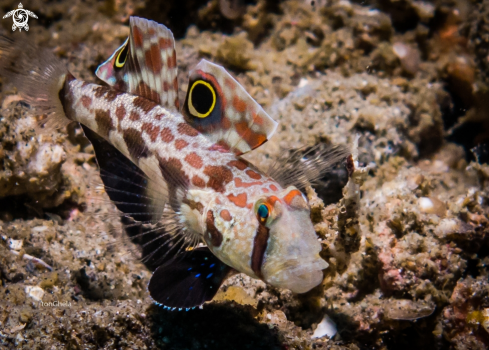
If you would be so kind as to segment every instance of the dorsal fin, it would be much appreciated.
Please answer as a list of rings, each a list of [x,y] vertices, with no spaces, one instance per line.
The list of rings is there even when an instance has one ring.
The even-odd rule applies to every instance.
[[[96,73],[97,77],[116,89],[149,99],[168,109],[179,109],[176,55],[173,34],[168,28],[151,20],[135,17],[130,17],[130,35],[123,45],[116,50],[109,59],[98,67]]]
[[[221,146],[232,151],[239,156],[259,146],[268,140],[275,131],[277,124],[231,75],[222,67],[209,62],[202,60],[190,73],[188,90],[185,103],[182,109],[182,113],[189,124],[213,141],[216,145]]]

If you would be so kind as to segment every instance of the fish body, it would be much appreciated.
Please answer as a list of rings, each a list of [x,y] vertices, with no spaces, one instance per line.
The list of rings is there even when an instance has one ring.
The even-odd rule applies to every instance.
[[[36,75],[21,73],[31,71],[13,64],[16,51],[3,44],[3,50],[10,53],[11,66],[3,67],[13,78],[28,101],[39,110],[51,115],[47,120],[47,125],[58,126],[70,121],[79,122],[93,145],[107,194],[121,212],[126,231],[135,243],[146,237],[144,254],[155,270],[147,288],[155,301],[168,307],[185,308],[197,306],[212,298],[223,281],[233,269],[278,287],[302,294],[322,282],[322,271],[329,265],[319,257],[320,247],[311,220],[307,199],[294,183],[302,183],[312,172],[303,172],[300,182],[275,170],[280,182],[257,168],[239,156],[267,142],[277,125],[231,76],[223,68],[203,60],[191,71],[186,100],[181,109],[177,97],[176,62],[173,37],[167,28],[154,22],[131,17],[131,36],[97,71],[97,75],[109,85],[89,84],[75,78],[54,57],[39,60],[40,73]],[[346,152],[336,152],[334,160],[340,160]],[[193,248],[197,242],[205,243],[205,247]]]

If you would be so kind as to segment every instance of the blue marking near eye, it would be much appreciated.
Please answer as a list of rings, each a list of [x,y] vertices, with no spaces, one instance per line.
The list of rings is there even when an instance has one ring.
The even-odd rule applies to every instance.
[[[261,204],[258,209],[257,213],[259,217],[264,219],[268,218],[269,214],[269,210],[267,205],[263,204]]]
[[[209,267],[211,268],[215,266],[214,262],[213,265],[212,263]]]
[[[200,273],[195,276],[196,278],[200,277],[201,274]]]
[[[214,273],[210,273],[209,276],[208,274],[206,278],[210,278],[213,274]]]

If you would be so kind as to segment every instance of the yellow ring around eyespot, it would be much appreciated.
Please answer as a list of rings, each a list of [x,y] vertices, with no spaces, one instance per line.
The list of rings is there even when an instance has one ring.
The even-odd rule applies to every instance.
[[[116,58],[115,62],[115,66],[118,68],[122,68],[124,65],[127,59],[127,54],[124,62],[120,63],[119,60],[121,54],[124,50],[128,44],[126,40],[126,43],[119,52]]]
[[[206,118],[213,110],[215,106],[216,102],[216,95],[214,89],[211,84],[208,83],[202,80],[198,80],[193,83],[193,84],[190,90],[189,95],[188,104],[189,102],[189,110],[191,114],[199,118]],[[198,112],[195,108],[192,103],[192,95],[194,87],[198,85],[198,84],[202,84],[204,85],[211,91],[213,98],[212,104],[207,113],[203,114]]]

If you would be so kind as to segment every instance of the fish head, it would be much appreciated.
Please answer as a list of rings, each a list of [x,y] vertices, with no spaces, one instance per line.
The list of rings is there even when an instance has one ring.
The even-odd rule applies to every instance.
[[[296,188],[291,186],[276,194],[262,198],[255,203],[254,209],[259,226],[258,230],[264,231],[268,230],[268,239],[266,249],[261,266],[261,272],[263,280],[276,287],[289,289],[296,293],[303,293],[308,291],[321,283],[323,279],[322,270],[329,266],[320,256],[321,246],[310,218],[310,209],[306,197]]]
[[[261,279],[267,283],[276,287],[289,289],[296,293],[305,293],[321,283],[323,279],[322,270],[328,267],[328,263],[319,256],[321,247],[310,218],[310,210],[306,197],[296,188],[291,186],[283,190],[261,196],[254,200],[251,205],[237,211],[229,210],[225,206],[213,211],[218,215],[207,214],[207,237],[208,245],[213,252],[217,256],[224,262],[239,271]]]

